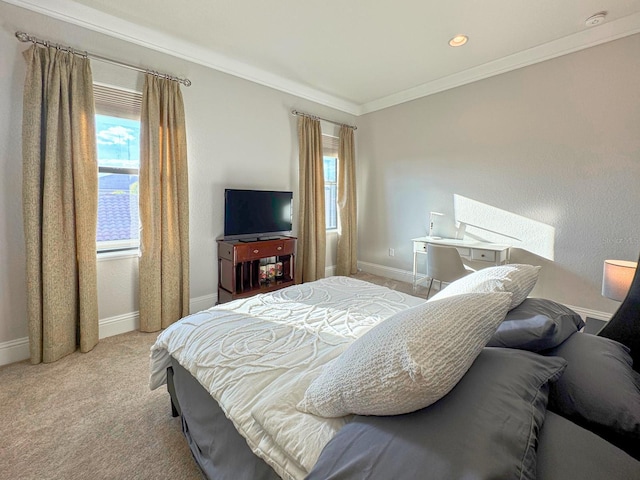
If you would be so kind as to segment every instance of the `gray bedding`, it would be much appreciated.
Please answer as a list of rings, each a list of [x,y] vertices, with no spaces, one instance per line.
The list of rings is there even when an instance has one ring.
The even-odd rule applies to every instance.
[[[498,348],[486,348],[460,383],[445,398],[428,408],[411,414],[389,417],[356,416],[326,447],[308,478],[314,480],[454,479],[471,478],[475,480],[516,478],[546,480],[581,478],[609,480],[640,478],[640,462],[595,434],[556,414],[545,410],[549,384],[562,372],[564,364],[561,359],[544,357],[534,353]],[[182,412],[183,430],[195,458],[207,479],[272,480],[279,478],[265,462],[254,455],[214,400],[186,370],[173,360],[175,390]]]
[[[307,478],[311,480],[352,480],[423,479],[427,480],[484,479],[559,480],[581,478],[600,480],[640,480],[640,374],[633,371],[628,349],[611,340],[573,332],[555,348],[536,353],[514,348],[486,347],[467,373],[451,392],[430,407],[408,414],[393,416],[355,416],[326,446]],[[195,459],[207,478],[219,480],[272,480],[280,478],[265,462],[254,454],[212,397],[178,362],[172,359],[174,396],[181,409],[183,430]]]
[[[217,403],[190,373],[180,366],[176,360],[172,358],[173,378],[175,390],[181,413],[183,431],[195,460],[208,479],[223,480],[275,480],[280,478],[262,459],[254,455],[244,439],[237,431],[230,420],[228,420]]]
[[[578,479],[601,480],[622,479],[635,480],[640,479],[640,463],[620,449],[593,433],[581,427],[561,416],[548,411],[542,428],[538,450],[537,476],[538,480],[557,480]]]

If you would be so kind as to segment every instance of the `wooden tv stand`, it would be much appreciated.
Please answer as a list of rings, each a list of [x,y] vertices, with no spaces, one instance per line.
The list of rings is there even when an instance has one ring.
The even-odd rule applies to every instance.
[[[224,303],[235,299],[248,297],[260,293],[264,293],[284,288],[294,284],[294,264],[296,241],[296,237],[278,237],[277,239],[259,240],[250,242],[218,239],[218,303]],[[276,257],[276,262],[282,262],[282,276],[267,282],[260,282],[260,268],[261,260],[265,260],[271,257]]]

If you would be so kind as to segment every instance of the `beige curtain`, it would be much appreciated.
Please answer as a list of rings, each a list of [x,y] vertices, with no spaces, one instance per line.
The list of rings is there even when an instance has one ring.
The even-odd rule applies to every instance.
[[[357,273],[357,223],[356,190],[354,132],[352,128],[345,126],[341,126],[339,136],[337,201],[340,230],[337,245],[337,264],[336,271],[337,275],[349,275]]]
[[[139,206],[141,225],[139,276],[140,306],[140,330],[147,332],[159,331],[189,313],[189,227],[187,149],[184,110],[181,92],[177,82],[146,74],[142,101],[141,124],[141,152],[139,182]]]
[[[323,160],[321,127],[319,120],[306,117],[300,117],[298,123],[299,151],[299,211],[297,253],[295,268],[296,283],[302,283],[324,278],[325,274],[326,234]]]
[[[23,109],[23,212],[26,248],[27,302],[31,363],[52,362],[76,350],[78,343],[82,352],[90,351],[98,342],[97,280],[96,272],[97,166],[96,137],[91,68],[89,60],[52,47],[43,48],[34,45],[23,53],[27,63]]]

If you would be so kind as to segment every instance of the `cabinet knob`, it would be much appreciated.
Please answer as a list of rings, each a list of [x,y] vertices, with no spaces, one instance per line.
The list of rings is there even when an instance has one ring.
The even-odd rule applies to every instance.
[[[258,249],[254,249],[253,252],[255,254],[259,253],[259,250]]]
[[[277,249],[278,251],[282,250],[283,247],[282,246],[278,246]]]

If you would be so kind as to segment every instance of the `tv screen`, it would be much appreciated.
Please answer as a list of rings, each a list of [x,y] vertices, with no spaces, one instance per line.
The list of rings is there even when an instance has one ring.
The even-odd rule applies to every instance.
[[[292,231],[292,192],[280,191],[225,189],[225,208],[224,235],[225,239],[261,238],[288,233]]]

